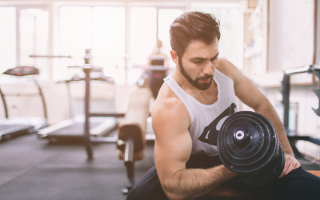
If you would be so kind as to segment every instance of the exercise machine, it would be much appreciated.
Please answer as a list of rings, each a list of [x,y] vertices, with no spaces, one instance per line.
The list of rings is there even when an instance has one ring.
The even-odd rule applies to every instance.
[[[37,132],[38,138],[43,139],[47,139],[51,142],[65,140],[75,141],[75,140],[79,141],[83,140],[83,137],[85,118],[84,116],[77,116],[70,119],[48,127]],[[117,124],[117,119],[113,117],[96,117],[89,120],[90,126],[90,135],[94,137],[100,137],[104,136],[108,134],[116,128]],[[108,84],[113,84],[114,80],[110,77],[105,77],[102,72],[101,68],[93,70],[91,73],[91,77],[93,73],[97,76],[91,78],[91,81],[95,81],[104,82]],[[62,82],[66,83],[68,88],[70,105],[70,109],[72,107],[71,98],[72,100],[71,94],[70,83],[73,82],[85,81],[85,78],[78,75],[75,76],[68,80]],[[85,96],[85,99],[90,97]]]
[[[127,112],[122,116],[124,117],[121,121],[118,126],[118,134],[115,138],[109,137],[102,138],[100,137],[95,138],[91,137],[90,142],[95,143],[116,143],[117,150],[119,159],[124,161],[124,163],[126,170],[128,182],[126,187],[122,189],[122,193],[127,194],[131,190],[135,183],[134,178],[134,165],[136,160],[143,160],[146,147],[148,141],[154,141],[154,134],[150,134],[148,130],[148,122],[147,120],[150,115],[149,109],[149,105],[152,94],[151,90],[148,88],[139,88],[132,92],[130,96],[129,106]]]
[[[90,81],[97,81],[104,82],[109,84],[113,84],[114,82],[113,78],[104,76],[102,67],[94,67],[90,64],[92,57],[90,53],[90,50],[86,50],[86,54],[84,57],[85,65],[81,66],[69,66],[69,68],[79,68],[83,70],[85,76],[83,77],[76,75],[69,80],[63,81],[67,84],[69,93],[70,103],[71,101],[70,83],[73,82],[84,81],[86,93],[85,94],[85,112],[84,116],[71,119],[64,121],[41,130],[37,132],[38,138],[41,139],[47,139],[51,142],[61,140],[73,140],[71,141],[80,140],[86,143],[86,137],[100,137],[104,136],[108,134],[116,128],[117,124],[117,119],[111,115],[105,116],[100,116],[100,115],[90,119],[87,117],[90,113],[89,109],[90,99]],[[43,56],[38,56],[34,55],[31,57],[45,57]],[[56,56],[57,57],[65,57],[70,58],[69,56]],[[88,151],[90,151],[91,147],[87,147]],[[47,56],[50,58],[55,57],[55,56]],[[83,136],[85,132],[87,135]],[[71,109],[71,103],[70,104]]]
[[[4,108],[5,114],[5,119],[0,122],[0,140],[4,139],[8,139],[15,136],[32,133],[38,131],[38,130],[47,126],[47,114],[46,105],[42,90],[38,83],[34,77],[34,76],[39,74],[39,70],[37,68],[29,66],[20,66],[10,69],[6,70],[3,74],[8,75],[19,77],[24,76],[31,76],[32,81],[34,82],[38,89],[38,93],[34,94],[26,93],[5,93],[0,89],[0,93],[2,100]],[[7,105],[5,96],[26,96],[30,97],[35,96],[40,96],[43,106],[44,118],[34,117],[25,117],[9,118]]]
[[[144,150],[145,152],[147,142],[154,142],[155,137],[151,130],[149,130],[148,123],[151,122],[147,120],[150,116],[149,109],[149,105],[152,94],[151,90],[148,88],[139,88],[131,93],[128,109],[126,113],[96,113],[90,111],[90,97],[91,91],[90,89],[91,81],[97,78],[91,76],[92,72],[102,72],[102,68],[93,66],[90,63],[90,59],[93,58],[86,50],[85,62],[85,66],[72,66],[82,69],[86,77],[79,78],[78,76],[69,81],[84,80],[85,82],[85,110],[84,121],[81,126],[81,130],[79,132],[79,138],[83,139],[88,161],[94,160],[94,153],[92,147],[92,143],[111,143],[116,144],[119,159],[123,160],[126,168],[128,183],[126,187],[121,191],[126,194],[127,194],[134,185],[134,162],[144,158]],[[94,124],[91,123],[91,120],[98,117],[109,117],[112,119],[123,118],[121,122],[118,126],[118,135],[103,137],[97,134],[93,134],[95,130]],[[38,132],[39,137],[44,138],[48,138],[48,130],[55,131],[54,127],[49,127]],[[56,127],[63,126],[72,123],[67,121],[65,124],[57,125]],[[160,70],[167,70],[167,69],[160,65]],[[104,79],[102,80],[107,81],[105,77],[101,77],[98,79]],[[153,70],[157,68],[157,66],[153,66]],[[31,56],[36,58],[36,55]],[[68,58],[70,56],[63,56]]]
[[[289,102],[291,84],[290,86],[290,78],[292,75],[304,73],[312,73],[316,75],[319,79],[320,81],[320,67],[315,65],[311,65],[306,67],[295,69],[286,70],[284,73],[282,84],[282,95],[283,99],[282,102],[284,111],[283,120],[283,124],[287,133],[288,138],[291,146],[296,157],[302,164],[303,165],[304,163],[308,163],[308,168],[313,169],[319,170],[320,169],[320,165],[316,163],[314,163],[306,159],[305,156],[300,153],[296,146],[296,142],[300,140],[302,140],[310,142],[319,146],[320,146],[320,139],[308,136],[301,136],[296,134],[298,133],[294,130],[290,130],[289,127],[289,108],[290,100]],[[315,93],[319,99],[319,105],[318,109],[313,109],[316,115],[320,116],[320,88],[318,90],[314,90]],[[319,81],[319,85],[320,87],[320,82]]]

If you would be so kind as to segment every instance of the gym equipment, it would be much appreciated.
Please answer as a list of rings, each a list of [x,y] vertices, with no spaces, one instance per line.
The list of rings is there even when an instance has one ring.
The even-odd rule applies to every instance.
[[[123,193],[128,193],[134,185],[134,161],[138,160],[142,160],[144,157],[144,151],[146,147],[147,120],[149,116],[149,103],[151,96],[151,91],[146,88],[140,88],[132,93],[130,97],[130,101],[129,106],[124,118],[119,125],[118,130],[118,138],[117,143],[118,155],[119,159],[123,160],[126,167],[127,174],[128,180],[128,186],[123,191]]]
[[[165,61],[169,58],[163,55],[150,55],[152,56],[148,57],[149,61],[149,65],[143,66],[134,66],[135,68],[139,68],[144,69],[144,71],[138,82],[139,87],[140,86],[146,86],[150,88],[152,92],[154,98],[156,98],[161,87],[164,81],[163,80],[167,75],[169,69],[166,65],[165,67]]]
[[[117,119],[110,114],[109,116],[97,116],[94,118],[89,119],[86,116],[90,115],[89,110],[89,105],[90,97],[86,92],[85,97],[85,107],[86,105],[85,113],[85,117],[80,117],[61,122],[44,129],[40,130],[37,134],[39,139],[48,139],[49,141],[62,140],[70,140],[74,141],[77,140],[84,141],[87,139],[83,137],[83,133],[87,131],[89,136],[87,136],[88,138],[93,137],[100,137],[108,134],[116,128],[117,124]],[[74,68],[82,68],[85,73],[85,77],[83,77],[76,75],[69,80],[63,81],[67,84],[68,88],[70,101],[71,101],[70,86],[69,84],[72,82],[81,81],[86,81],[86,91],[90,89],[90,83],[88,87],[87,81],[99,81],[113,84],[114,80],[110,77],[106,77],[103,75],[102,68],[96,67],[95,68],[88,64],[82,67],[76,66],[68,66]]]
[[[51,140],[56,139],[80,139],[84,142],[88,160],[93,160],[93,151],[91,145],[90,137],[93,136],[95,137],[104,135],[110,133],[117,125],[117,121],[115,117],[121,117],[125,115],[121,113],[94,113],[90,112],[90,84],[91,80],[99,81],[103,81],[114,84],[114,80],[110,77],[105,77],[103,74],[103,69],[100,67],[96,67],[91,65],[91,61],[93,57],[90,49],[86,49],[85,52],[84,60],[85,64],[82,66],[69,66],[69,68],[78,68],[82,69],[84,73],[83,77],[75,75],[72,79],[65,81],[68,84],[73,81],[85,81],[85,114],[83,119],[76,119],[65,121],[55,125],[42,130],[38,132],[38,137],[41,139],[47,139]],[[57,58],[72,58],[71,56],[57,55],[30,55],[30,57]],[[91,77],[93,73],[95,73],[99,76]],[[89,119],[92,117],[96,117],[95,119]],[[97,117],[101,117],[100,119]],[[70,95],[70,89],[69,92]]]
[[[230,115],[224,122],[220,130],[218,137],[218,148],[219,156],[223,164],[230,170],[236,173],[245,182],[254,185],[264,185],[270,183],[278,178],[281,174],[284,168],[285,162],[284,152],[280,143],[279,143],[277,134],[273,126],[270,121],[260,114],[248,111],[242,111]]]
[[[5,115],[6,119],[0,121],[0,140],[4,139],[8,139],[15,136],[32,133],[38,131],[38,130],[47,126],[47,114],[46,105],[42,90],[33,75],[38,75],[39,71],[37,68],[29,66],[21,66],[6,70],[3,74],[20,77],[23,76],[31,76],[32,80],[37,87],[38,93],[34,94],[24,93],[3,93],[0,87],[0,93],[4,107]],[[40,96],[43,106],[44,118],[34,117],[27,117],[9,118],[7,106],[5,96]]]
[[[150,136],[148,138],[147,129],[147,120],[150,115],[149,110],[149,104],[152,94],[149,88],[139,88],[131,93],[130,98],[128,109],[126,113],[121,116],[119,113],[118,117],[124,117],[121,121],[118,126],[118,133],[117,137],[91,137],[90,140],[93,143],[115,143],[118,151],[118,157],[120,160],[124,160],[124,164],[126,167],[128,182],[127,187],[122,190],[124,194],[128,193],[134,185],[134,162],[137,160],[142,160],[144,157],[144,153],[146,146],[147,141],[154,141],[154,137]]]
[[[128,180],[128,186],[121,191],[126,194],[127,194],[134,185],[134,161],[143,159],[147,141],[154,141],[154,136],[147,136],[147,119],[150,115],[149,110],[149,104],[151,96],[151,91],[147,88],[139,88],[131,94],[128,109],[126,113],[94,113],[90,112],[90,82],[94,79],[90,75],[92,71],[102,71],[100,67],[95,67],[90,64],[90,56],[88,51],[86,51],[85,65],[81,67],[77,66],[71,66],[73,67],[82,68],[85,74],[84,78],[86,87],[85,98],[85,119],[83,136],[88,160],[93,160],[94,157],[91,143],[117,143],[118,155],[119,159],[124,160],[124,166],[125,164]],[[111,117],[115,118],[120,117],[124,117],[118,126],[118,136],[114,137],[93,137],[90,120],[91,117]],[[76,81],[81,78],[75,77]]]
[[[320,146],[320,139],[308,136],[298,136],[296,130],[289,130],[289,106],[290,102],[289,101],[291,85],[290,84],[290,79],[291,75],[299,74],[304,73],[312,73],[320,79],[320,67],[315,65],[312,65],[304,67],[295,69],[285,70],[282,83],[282,95],[283,99],[282,102],[284,111],[283,114],[283,124],[285,128],[290,144],[293,150],[295,157],[300,161],[301,159],[302,166],[310,170],[315,169],[319,170],[320,169],[320,165],[312,162],[304,157],[299,151],[296,146],[296,142],[299,140],[302,140],[310,142],[319,146]],[[319,100],[319,105],[318,109],[313,109],[315,113],[319,116],[320,116],[320,86],[319,89],[315,90],[314,91],[317,96]],[[302,164],[304,163],[309,163],[307,164]],[[320,85],[320,81],[318,84]]]
[[[154,142],[154,135],[148,135],[147,124],[147,120],[150,115],[149,110],[149,104],[152,94],[149,88],[139,88],[132,92],[130,98],[128,109],[126,113],[121,116],[120,115],[117,117],[124,117],[121,121],[118,126],[118,135],[115,137],[91,137],[90,140],[93,143],[115,143],[118,151],[118,158],[124,161],[124,165],[126,166],[126,170],[128,181],[127,187],[122,190],[122,193],[127,194],[131,189],[134,185],[134,162],[137,160],[142,160],[144,157],[144,152],[146,148],[146,143],[149,141]]]
[[[151,66],[147,70],[147,72],[149,76],[149,85],[153,94],[153,97],[156,98],[161,87],[164,81],[162,80],[166,77],[168,69],[168,68],[164,66],[164,63],[166,59],[169,59],[165,56],[155,55],[149,57]]]
[[[72,119],[67,120],[51,126],[41,130],[37,134],[39,139],[47,139],[52,142],[58,140],[69,140],[76,141],[74,140],[83,141],[84,123],[85,119],[81,116],[79,117],[75,117]],[[90,126],[90,136],[97,137],[106,135],[116,128],[117,122],[116,118],[112,117],[97,117],[89,120]],[[94,69],[90,76],[97,75],[90,80],[104,82],[113,84],[113,79],[109,77],[105,77],[102,72],[102,69]],[[85,81],[84,77],[78,76],[80,75],[76,75],[70,79],[65,81],[60,81],[67,84],[69,94],[70,104],[71,108],[71,100],[70,83],[72,82]]]

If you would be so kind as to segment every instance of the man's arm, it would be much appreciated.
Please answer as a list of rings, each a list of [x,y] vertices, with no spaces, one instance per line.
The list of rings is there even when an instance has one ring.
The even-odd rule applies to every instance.
[[[255,110],[255,112],[259,113],[266,117],[273,125],[275,128],[284,151],[286,159],[286,163],[283,172],[280,177],[284,176],[294,169],[300,167],[301,165],[295,158],[284,128],[275,110],[269,101],[247,77],[243,76],[237,68],[233,64],[226,60],[222,59],[220,62],[221,67],[219,68],[222,72],[226,72],[226,74],[232,78],[234,82],[234,86],[236,95],[241,101]]]
[[[186,169],[186,163],[190,156],[192,148],[192,143],[188,127],[190,123],[190,117],[188,112],[183,103],[178,98],[163,99],[159,98],[155,103],[152,113],[152,125],[156,136],[155,145],[155,162],[160,182],[165,193],[169,199],[189,199],[201,196],[227,180],[235,176],[236,175],[222,165],[208,169]]]

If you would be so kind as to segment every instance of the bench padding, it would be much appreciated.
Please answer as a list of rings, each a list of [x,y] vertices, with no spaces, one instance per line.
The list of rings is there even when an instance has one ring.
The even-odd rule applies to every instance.
[[[147,128],[147,119],[150,114],[149,109],[149,105],[150,99],[152,95],[150,89],[146,88],[140,88],[134,91],[133,91],[130,97],[130,101],[128,107],[128,109],[123,120],[119,123],[118,130],[118,140],[126,141],[130,137],[132,137],[134,141],[134,160],[139,160],[143,158],[144,154],[143,152],[146,146],[146,141],[145,137]],[[120,159],[123,159],[123,155],[124,153],[123,149],[120,149],[119,156]]]

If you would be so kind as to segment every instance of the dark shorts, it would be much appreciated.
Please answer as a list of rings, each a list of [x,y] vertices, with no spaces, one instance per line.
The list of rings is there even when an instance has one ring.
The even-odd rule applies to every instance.
[[[294,170],[285,176],[268,185],[258,186],[249,185],[241,181],[237,176],[222,184],[245,193],[257,199],[284,200],[320,200],[320,178],[307,172],[300,167],[300,168]],[[127,196],[127,200],[135,200],[158,199],[168,199],[163,191],[158,177],[156,168],[152,166],[134,187]],[[201,154],[203,155],[192,156],[189,160],[186,165],[187,168],[208,168],[222,164],[218,156],[208,158],[208,156]]]

